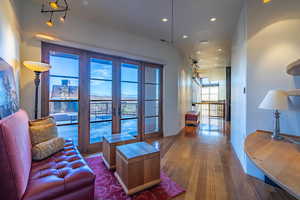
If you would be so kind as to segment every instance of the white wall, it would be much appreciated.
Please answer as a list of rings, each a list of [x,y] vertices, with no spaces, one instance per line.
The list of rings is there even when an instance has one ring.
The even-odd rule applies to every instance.
[[[270,4],[263,6],[257,1],[248,1],[248,60],[247,81],[248,85],[247,108],[247,135],[258,129],[268,130],[273,131],[273,115],[271,111],[258,109],[259,104],[270,89],[289,89],[300,88],[299,77],[295,77],[291,76],[286,73],[286,66],[292,62],[300,58],[300,14],[299,10],[300,6],[300,1],[290,0],[280,1],[282,0],[273,0]],[[288,111],[282,112],[281,119],[281,131],[290,134],[300,135],[300,113]],[[249,174],[262,177],[261,175],[249,161],[246,169]],[[293,101],[299,101],[299,97]]]
[[[178,96],[179,102],[178,107],[179,105],[180,119],[180,126],[182,129],[185,125],[185,115],[187,111],[191,110],[192,104],[192,68],[188,66],[190,66],[188,61],[186,60],[184,60],[184,65],[181,65],[179,68],[178,77],[179,77],[178,81],[179,89]]]
[[[232,64],[233,73],[231,78],[236,79],[239,74],[235,70],[241,66],[242,73],[241,77],[246,80],[246,86],[247,90],[246,101],[243,97],[241,102],[237,101],[233,101],[232,111],[232,144],[239,157],[244,168],[248,174],[255,176],[259,178],[263,178],[263,174],[254,165],[245,154],[242,148],[245,136],[244,134],[248,135],[259,129],[268,130],[273,131],[273,115],[271,111],[258,109],[258,106],[268,91],[272,89],[289,89],[300,88],[300,78],[291,76],[286,73],[286,66],[300,57],[300,14],[299,10],[300,6],[300,1],[290,0],[280,1],[282,0],[274,0],[268,4],[263,4],[259,1],[247,1],[246,10],[246,21],[243,15],[240,20],[244,21],[244,25],[239,24],[238,33],[248,37],[244,39],[244,45],[246,40],[246,51],[245,46],[238,47],[247,54],[237,51],[233,51]],[[281,126],[282,132],[296,135],[300,135],[300,113],[289,111],[284,111],[281,117]],[[241,114],[235,112],[239,104],[244,110],[242,115],[246,114],[246,128],[244,122],[244,117],[241,124],[236,120],[240,119]],[[233,100],[237,94],[241,97],[243,96],[233,88]],[[299,108],[299,97],[295,97],[293,101]],[[240,29],[241,26],[246,26],[244,30]],[[236,38],[235,43],[240,40]],[[238,61],[243,64],[239,66]],[[245,101],[247,102],[245,110]],[[235,130],[236,126],[240,128]],[[246,30],[246,35],[243,31]],[[245,85],[243,81],[241,84]]]
[[[185,102],[189,100],[181,97],[180,91],[185,89],[187,77],[185,72],[182,72],[184,65],[182,57],[175,48],[163,44],[158,41],[155,41],[135,35],[90,23],[86,21],[69,17],[63,25],[58,23],[53,28],[49,28],[43,23],[47,20],[40,14],[40,4],[33,4],[29,2],[23,5],[23,15],[22,27],[24,31],[24,41],[22,44],[22,60],[40,60],[41,56],[40,42],[33,38],[34,34],[39,33],[44,33],[51,34],[70,42],[64,42],[68,45],[86,49],[94,50],[105,53],[130,57],[164,64],[164,100],[163,104],[164,108],[164,132],[166,136],[177,134],[182,127],[181,117],[182,113],[186,111],[187,107]],[[34,95],[33,74],[25,68],[22,68],[21,89],[21,99],[22,107],[32,114],[33,110]]]
[[[8,63],[14,68],[14,72],[16,76],[17,82],[18,84],[18,76],[20,64],[20,41],[19,24],[18,19],[16,15],[17,6],[13,1],[7,0],[3,0],[1,1],[0,12],[0,57],[6,61]]]
[[[246,160],[244,150],[244,141],[246,134],[246,96],[244,93],[244,89],[246,86],[246,81],[247,59],[247,38],[246,15],[246,4],[242,9],[239,21],[237,25],[237,28],[233,38],[232,48],[231,69],[231,79],[232,77],[231,86],[232,84],[231,93],[231,142],[234,149],[244,169],[246,169]]]

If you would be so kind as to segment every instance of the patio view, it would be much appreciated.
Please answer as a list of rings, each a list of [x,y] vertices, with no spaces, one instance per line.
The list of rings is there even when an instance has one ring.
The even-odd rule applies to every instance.
[[[139,66],[131,63],[121,63],[120,68],[119,89],[113,86],[115,80],[113,80],[113,65],[112,60],[95,57],[89,58],[89,73],[87,78],[89,79],[89,100],[90,144],[101,142],[104,135],[112,134],[114,129],[123,134],[130,134],[134,136],[138,135],[139,125],[138,127],[139,119],[138,103],[139,97]],[[80,56],[58,52],[51,51],[49,54],[49,61],[52,67],[49,74],[49,114],[54,117],[58,126],[59,135],[67,139],[73,140],[74,143],[78,144],[79,117],[79,111],[80,103],[79,99],[80,63]],[[159,70],[151,67],[145,67],[145,80],[144,85],[145,89],[144,108],[144,130],[145,134],[153,133],[159,131],[159,101],[160,91]],[[113,105],[113,95],[118,95],[119,92],[118,102],[116,106]],[[119,128],[113,128],[113,122],[116,115]]]
[[[50,73],[50,90],[49,99],[50,97],[49,109],[50,115],[54,117],[58,126],[59,135],[67,139],[73,140],[76,143],[78,143],[78,106],[79,108],[78,98],[79,86],[78,88],[79,76],[79,56],[60,53],[52,53],[50,56],[50,62],[52,66]],[[92,58],[90,61],[90,143],[94,143],[102,141],[103,136],[112,133],[112,62],[104,60],[96,59]],[[137,100],[137,83],[133,82],[127,82],[126,79],[137,80],[138,71],[137,66],[127,64],[123,64],[122,76],[125,81],[122,83],[121,96],[122,96],[121,107],[121,133],[125,133],[137,136],[137,111],[138,107]]]

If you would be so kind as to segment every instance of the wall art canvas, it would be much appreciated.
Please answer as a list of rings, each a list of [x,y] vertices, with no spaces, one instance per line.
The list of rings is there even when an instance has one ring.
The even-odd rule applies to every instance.
[[[19,108],[19,99],[14,76],[12,67],[2,59],[0,57],[0,119],[1,119],[10,115],[16,112]]]

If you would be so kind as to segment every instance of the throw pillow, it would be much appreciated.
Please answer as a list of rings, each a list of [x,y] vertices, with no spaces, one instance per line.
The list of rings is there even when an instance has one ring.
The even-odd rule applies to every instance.
[[[42,160],[58,152],[64,148],[65,141],[64,139],[59,137],[55,137],[55,138],[49,140],[38,144],[33,147],[32,150],[32,154],[33,160],[37,161]]]
[[[41,118],[36,120],[33,120],[29,121],[29,125],[32,126],[42,125],[49,124],[56,124],[55,120],[52,116],[48,116],[48,117]]]
[[[50,123],[48,124],[37,125],[31,126],[29,127],[30,131],[30,134],[32,146],[34,146],[38,144],[54,138],[57,137],[58,133],[57,129],[56,124]]]

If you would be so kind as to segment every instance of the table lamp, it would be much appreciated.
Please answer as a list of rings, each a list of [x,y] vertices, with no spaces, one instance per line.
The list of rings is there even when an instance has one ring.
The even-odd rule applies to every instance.
[[[276,140],[280,140],[284,138],[279,135],[280,133],[280,114],[279,110],[287,110],[288,108],[288,94],[286,91],[280,90],[270,90],[265,97],[259,106],[260,109],[274,110],[275,122],[275,126],[272,138]]]
[[[49,64],[38,62],[28,61],[24,61],[23,63],[25,67],[34,72],[35,72],[35,81],[34,79],[35,87],[35,119],[37,119],[38,111],[38,90],[40,82],[40,74],[44,72],[48,71],[52,68],[51,67]]]

